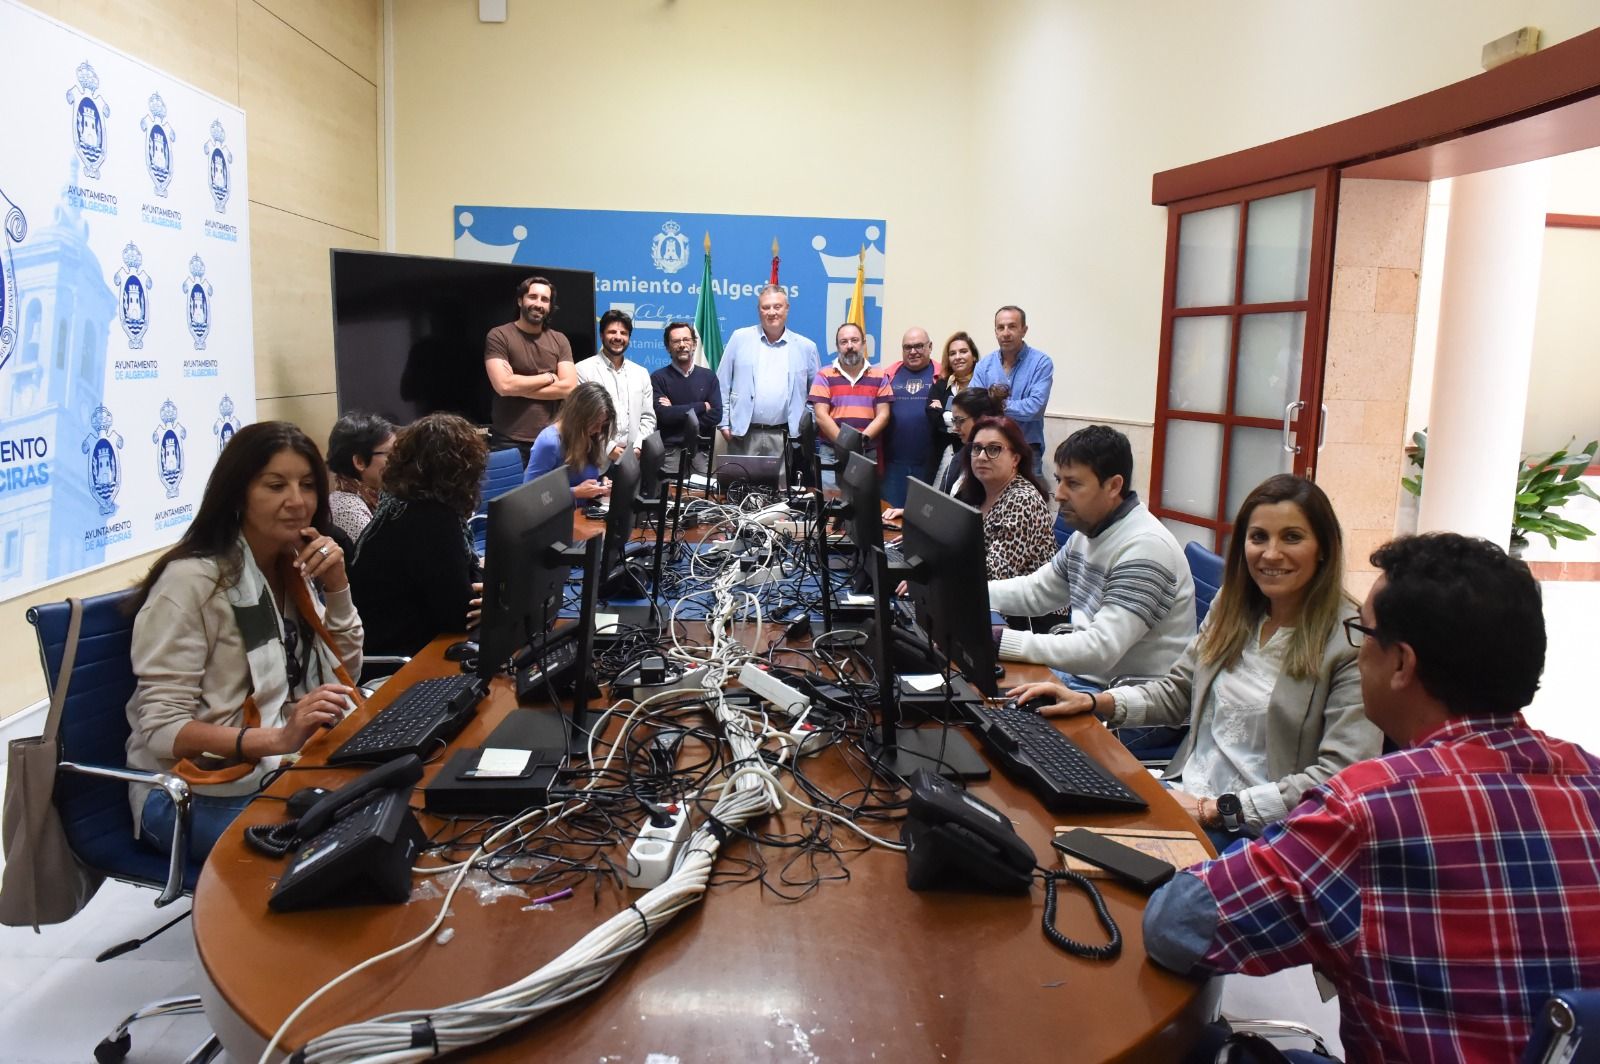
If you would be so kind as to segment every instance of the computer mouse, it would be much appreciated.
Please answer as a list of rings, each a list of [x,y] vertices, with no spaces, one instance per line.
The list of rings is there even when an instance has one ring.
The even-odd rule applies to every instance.
[[[461,662],[476,658],[479,652],[479,646],[475,641],[465,640],[450,645],[444,652],[444,659],[454,662]]]
[[[298,819],[303,816],[324,797],[331,793],[328,789],[317,787],[309,787],[298,790],[287,799],[286,805],[289,816],[294,819]]]
[[[1052,699],[1047,696],[1041,696],[1022,702],[1015,700],[1008,700],[1002,708],[1037,714],[1046,706],[1053,704]]]

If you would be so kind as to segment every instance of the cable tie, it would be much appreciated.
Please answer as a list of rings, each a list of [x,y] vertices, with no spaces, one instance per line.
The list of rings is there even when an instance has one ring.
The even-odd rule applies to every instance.
[[[431,1022],[431,1016],[411,1024],[411,1048],[430,1048],[431,1055],[438,1056],[439,1048],[436,1033]]]
[[[648,938],[651,933],[650,925],[648,920],[635,902],[629,906],[638,916],[643,926],[645,938]]]

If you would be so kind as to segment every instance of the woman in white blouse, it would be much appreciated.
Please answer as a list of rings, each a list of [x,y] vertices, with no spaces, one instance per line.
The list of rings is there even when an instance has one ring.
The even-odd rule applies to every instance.
[[[1219,848],[1288,815],[1303,793],[1353,763],[1379,754],[1382,734],[1364,717],[1355,651],[1341,629],[1343,619],[1355,614],[1355,603],[1342,591],[1343,558],[1341,530],[1325,493],[1309,480],[1285,474],[1268,478],[1243,501],[1233,526],[1222,586],[1199,633],[1165,679],[1093,694],[1074,692],[1057,683],[1027,684],[1010,693],[1021,702],[1048,697],[1047,716],[1092,711],[1111,726],[1192,725],[1164,775],[1175,798],[1209,833]]]

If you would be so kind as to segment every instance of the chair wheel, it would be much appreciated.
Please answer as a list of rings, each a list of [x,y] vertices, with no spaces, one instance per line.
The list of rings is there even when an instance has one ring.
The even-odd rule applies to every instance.
[[[98,1064],[114,1064],[123,1060],[131,1050],[131,1032],[124,1031],[120,1037],[109,1037],[103,1040],[95,1047],[94,1057]]]

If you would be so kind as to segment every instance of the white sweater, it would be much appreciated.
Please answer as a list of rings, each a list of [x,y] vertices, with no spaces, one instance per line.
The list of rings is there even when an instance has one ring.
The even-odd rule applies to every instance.
[[[1041,663],[1103,685],[1118,676],[1160,677],[1167,674],[1196,632],[1193,582],[1186,559],[1172,534],[1144,507],[1132,492],[1094,533],[1077,532],[1049,563],[1030,575],[989,583],[990,607],[1004,614],[1042,616],[1071,606],[1075,632],[1046,636],[1007,628],[1000,643],[1001,659]]]

